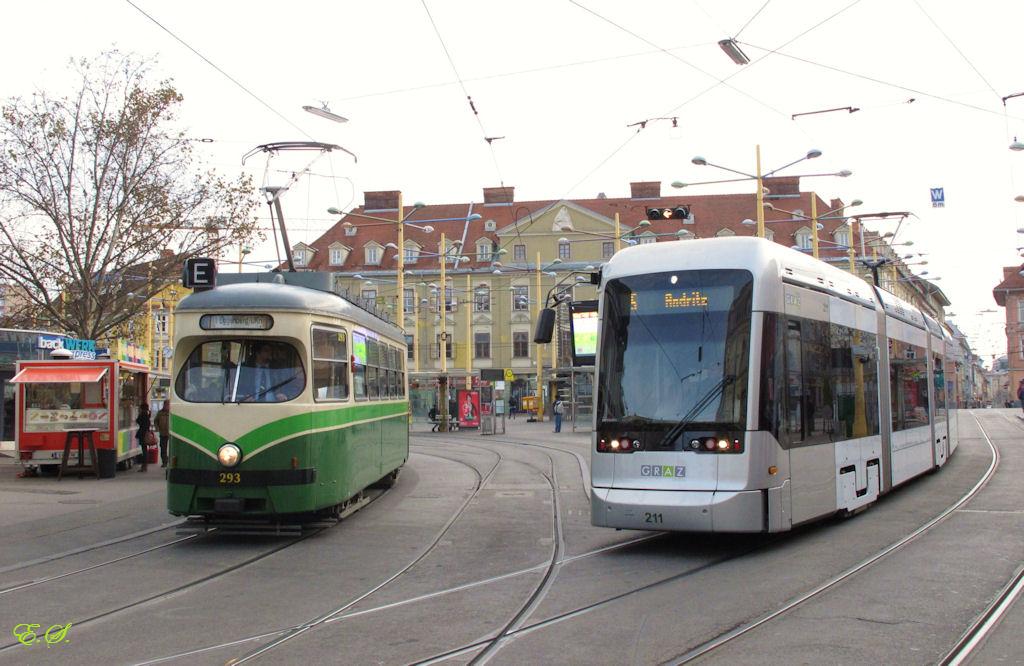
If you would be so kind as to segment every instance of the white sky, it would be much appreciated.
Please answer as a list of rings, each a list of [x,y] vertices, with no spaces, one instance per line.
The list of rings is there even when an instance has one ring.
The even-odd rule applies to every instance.
[[[483,186],[514,185],[517,200],[627,195],[632,180],[661,180],[666,194],[673,179],[693,182],[730,177],[726,172],[690,164],[693,155],[743,171],[754,171],[754,145],[760,143],[765,171],[780,166],[817,147],[824,155],[782,174],[853,170],[853,177],[807,179],[824,198],[863,199],[859,212],[908,210],[917,214],[900,229],[897,240],[915,242],[907,251],[928,252],[926,269],[953,302],[954,319],[986,361],[1006,351],[1001,314],[977,314],[995,306],[991,293],[1004,265],[1019,264],[1017,228],[1024,226],[1024,204],[1012,200],[1024,191],[1024,154],[1007,150],[1015,135],[1024,139],[1024,96],[1002,105],[1001,96],[1024,91],[1017,27],[1024,24],[1024,3],[1017,0],[804,0],[773,0],[744,28],[765,0],[579,1],[425,0],[480,118],[474,118],[422,1],[408,0],[365,2],[219,2],[134,0],[137,5],[307,133],[307,137],[239,88],[123,0],[7,3],[0,98],[28,94],[37,87],[64,91],[68,58],[90,57],[109,47],[158,57],[158,73],[173,78],[185,98],[181,117],[193,136],[215,140],[198,146],[208,163],[227,173],[238,172],[241,155],[259,143],[312,138],[345,146],[360,156],[357,164],[339,152],[318,162],[312,171],[332,177],[305,178],[283,198],[292,242],[313,240],[333,223],[325,208],[361,205],[364,190],[402,189],[407,202],[480,201]],[[736,67],[715,42],[738,32],[740,41],[780,53],[743,46],[754,63]],[[352,121],[342,126],[304,113],[300,106],[322,102]],[[625,125],[658,116],[679,116],[680,137],[670,137],[670,122],[653,122],[640,135]],[[274,159],[270,174],[276,183],[286,176],[273,170],[304,167],[306,155]],[[752,192],[751,183],[700,187],[682,193]],[[862,110],[791,119],[790,114],[850,105]],[[945,187],[946,208],[931,208],[929,187]],[[245,165],[262,185],[265,161],[260,155]],[[878,80],[871,81],[788,58],[794,56]],[[255,259],[273,260],[272,245],[257,248]],[[484,136],[505,136],[488,150]],[[894,223],[875,223],[880,231],[894,230]]]

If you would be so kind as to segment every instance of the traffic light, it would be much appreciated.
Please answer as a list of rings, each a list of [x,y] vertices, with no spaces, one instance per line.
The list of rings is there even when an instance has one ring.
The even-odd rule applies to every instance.
[[[647,219],[651,221],[665,219],[687,219],[690,215],[690,210],[688,206],[682,205],[673,207],[653,208],[647,208]]]

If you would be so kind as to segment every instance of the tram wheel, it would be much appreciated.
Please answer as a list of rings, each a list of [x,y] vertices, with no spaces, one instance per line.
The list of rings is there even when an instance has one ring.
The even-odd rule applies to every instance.
[[[387,489],[393,487],[397,480],[400,471],[396,469],[373,484],[373,487]]]

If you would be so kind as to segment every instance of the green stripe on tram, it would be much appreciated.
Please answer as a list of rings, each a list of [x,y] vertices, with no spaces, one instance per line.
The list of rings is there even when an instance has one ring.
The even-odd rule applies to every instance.
[[[280,441],[313,431],[344,427],[352,423],[395,416],[404,416],[408,411],[408,401],[399,403],[372,403],[330,410],[307,412],[290,416],[259,426],[235,440],[244,453],[249,453],[270,442]],[[182,438],[192,441],[215,455],[218,448],[227,438],[195,422],[178,415],[171,415],[171,429]]]

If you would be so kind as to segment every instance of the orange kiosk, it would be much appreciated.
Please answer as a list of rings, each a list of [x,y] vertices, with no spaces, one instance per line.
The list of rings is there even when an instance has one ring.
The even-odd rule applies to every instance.
[[[147,397],[149,367],[140,364],[114,360],[62,360],[18,361],[17,372],[10,382],[17,385],[16,402],[16,443],[20,459],[25,464],[38,466],[43,474],[57,474],[71,433],[86,433],[96,447],[99,476],[112,477],[115,468],[128,469],[141,449],[135,437],[138,408]],[[86,460],[78,460],[79,450],[72,447],[67,463],[82,466],[94,466],[88,447],[84,449]]]

